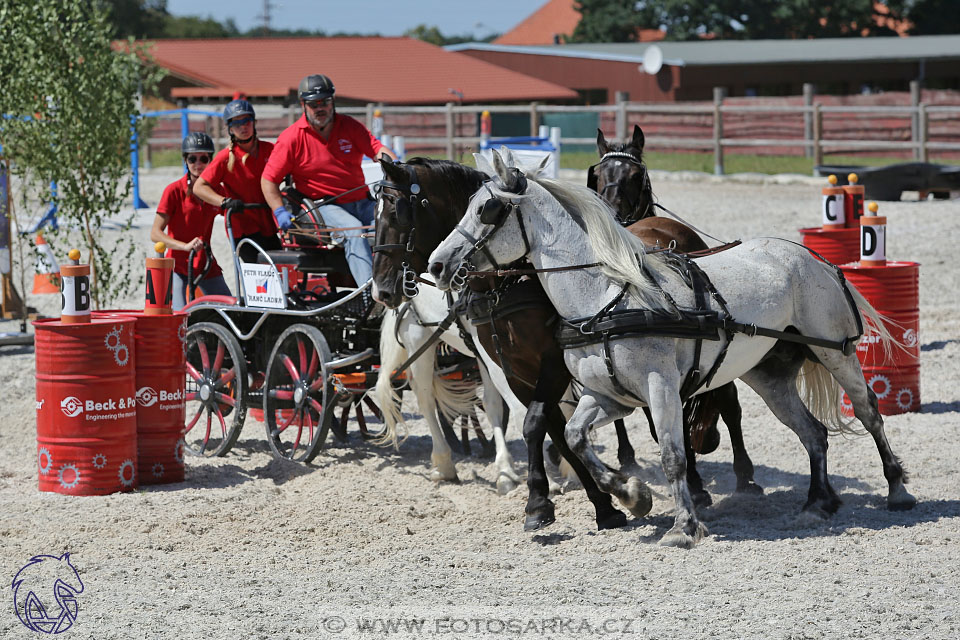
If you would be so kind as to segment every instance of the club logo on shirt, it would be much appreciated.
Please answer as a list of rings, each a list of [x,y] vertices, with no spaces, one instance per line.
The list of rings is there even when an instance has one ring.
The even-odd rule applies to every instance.
[[[345,153],[350,153],[352,150],[352,143],[346,139],[342,138],[338,140],[341,151]]]

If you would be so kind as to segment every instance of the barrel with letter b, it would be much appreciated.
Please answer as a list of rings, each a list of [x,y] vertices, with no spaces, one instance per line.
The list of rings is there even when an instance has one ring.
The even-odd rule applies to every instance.
[[[124,318],[96,318],[81,323],[51,319],[35,321],[37,448],[40,490],[73,495],[102,495],[135,489],[137,485],[136,401],[133,320]]]

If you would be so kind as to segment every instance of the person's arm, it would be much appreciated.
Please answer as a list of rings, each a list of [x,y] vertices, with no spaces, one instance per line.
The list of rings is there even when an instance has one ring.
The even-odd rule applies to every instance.
[[[261,180],[261,188],[266,202],[272,210],[277,208],[283,206],[282,196],[279,188],[279,184],[262,177]]]
[[[150,234],[150,238],[152,242],[164,242],[168,248],[175,250],[188,251],[202,247],[202,238],[196,237],[187,242],[180,241],[168,235],[165,231],[170,217],[165,214],[157,212]]]
[[[199,176],[193,186],[193,194],[203,201],[214,206],[220,207],[226,198],[215,191],[210,183],[201,176]]]
[[[387,147],[383,146],[378,153],[375,159],[378,161],[388,156],[391,160],[395,161],[399,158],[394,152]]]

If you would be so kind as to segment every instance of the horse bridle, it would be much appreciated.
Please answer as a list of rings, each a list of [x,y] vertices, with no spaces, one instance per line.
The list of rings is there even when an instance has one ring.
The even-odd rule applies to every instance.
[[[493,256],[486,245],[494,234],[504,225],[512,212],[517,211],[517,218],[525,248],[525,256],[530,250],[530,245],[526,232],[523,217],[520,213],[520,205],[510,200],[504,200],[494,195],[485,182],[483,186],[491,196],[480,208],[479,218],[482,223],[493,226],[478,239],[471,234],[458,223],[454,228],[473,246],[463,257],[457,271],[452,278],[451,284],[455,290],[461,289],[465,283],[471,268],[470,260],[478,251],[482,252],[496,271],[504,268]],[[513,176],[509,186],[505,186],[502,190],[517,195],[523,194],[527,187],[527,180],[523,172],[515,168],[510,168]]]
[[[619,186],[619,183],[612,182],[604,186],[602,190],[597,189],[598,180],[595,169],[609,159],[615,158],[622,159],[643,169],[643,183],[640,188],[641,195],[646,192],[652,192],[652,187],[647,169],[644,163],[631,153],[623,151],[610,151],[603,155],[597,163],[589,167],[587,186],[602,196],[604,191],[613,186]],[[617,220],[624,227],[648,216],[652,205],[652,197],[646,209],[638,215],[633,215],[627,219],[620,217],[619,212],[615,214]],[[629,200],[626,201],[632,211],[636,211],[637,205]]]
[[[373,253],[395,250],[401,251],[404,259],[401,264],[401,286],[404,297],[409,298],[416,297],[419,292],[417,272],[410,266],[411,258],[417,254],[417,248],[414,242],[416,229],[416,211],[420,207],[433,217],[435,213],[427,197],[420,198],[421,187],[418,182],[416,171],[412,166],[398,163],[409,175],[410,185],[403,185],[384,180],[380,182],[381,188],[393,189],[401,193],[404,197],[397,197],[394,204],[401,242],[375,245],[371,249]],[[406,238],[404,242],[404,232],[406,232]]]

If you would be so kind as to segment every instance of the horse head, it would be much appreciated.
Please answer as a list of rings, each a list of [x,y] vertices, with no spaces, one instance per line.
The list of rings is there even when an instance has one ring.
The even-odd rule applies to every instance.
[[[646,167],[643,161],[644,135],[640,127],[635,125],[632,139],[625,143],[608,143],[602,132],[598,129],[597,145],[600,161],[588,169],[588,186],[604,198],[617,213],[617,218],[624,226],[654,214],[652,189]]]
[[[387,160],[381,160],[385,178],[378,198],[373,267],[374,298],[392,309],[416,294],[416,284],[413,277],[427,270],[427,257],[453,228],[466,209],[469,198],[487,177],[480,172],[451,161],[432,160],[424,158],[413,158],[405,163],[394,163]]]

